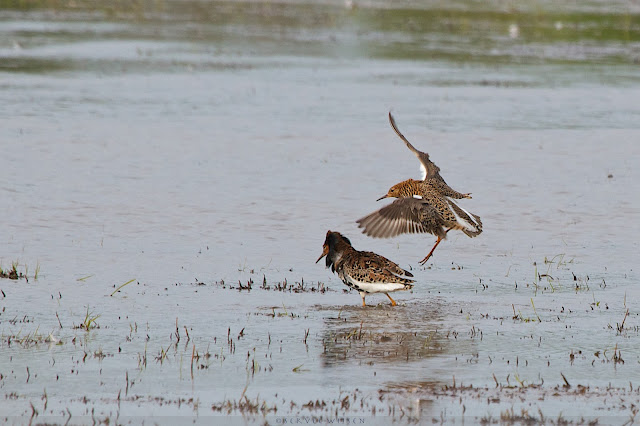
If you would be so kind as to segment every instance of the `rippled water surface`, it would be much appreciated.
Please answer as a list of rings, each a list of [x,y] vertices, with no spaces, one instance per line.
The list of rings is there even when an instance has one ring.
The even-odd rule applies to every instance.
[[[212,421],[210,416],[229,415],[238,422],[283,424],[285,418],[337,419],[351,416],[363,424],[420,419],[425,422],[525,421],[532,418],[621,424],[634,417],[640,404],[640,318],[637,235],[640,230],[640,8],[629,2],[540,3],[416,2],[134,2],[32,2],[0,10],[0,218],[0,267],[26,274],[28,279],[0,279],[0,416],[8,422],[137,422],[152,415],[155,422]],[[429,154],[451,186],[474,197],[459,204],[482,217],[484,232],[474,240],[452,231],[425,267],[418,265],[436,239],[430,235],[407,235],[384,241],[362,235],[354,221],[385,204],[376,200],[394,183],[419,176],[418,163],[387,124],[389,109],[409,141]],[[327,229],[343,232],[358,249],[375,251],[412,270],[417,280],[413,292],[394,294],[400,305],[392,309],[384,296],[369,295],[367,309],[318,259]]]

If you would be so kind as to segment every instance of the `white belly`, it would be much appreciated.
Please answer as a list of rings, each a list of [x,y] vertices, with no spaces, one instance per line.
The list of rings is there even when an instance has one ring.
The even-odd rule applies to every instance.
[[[405,289],[405,285],[400,283],[371,283],[358,281],[347,276],[347,279],[352,285],[354,289],[367,293],[375,293],[380,292],[385,293],[392,292]]]

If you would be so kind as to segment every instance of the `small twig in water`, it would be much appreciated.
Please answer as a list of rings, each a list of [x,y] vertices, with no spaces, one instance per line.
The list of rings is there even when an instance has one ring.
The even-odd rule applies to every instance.
[[[629,309],[627,309],[625,313],[625,315],[621,324],[617,325],[617,329],[619,333],[623,333],[622,332],[624,328],[624,324],[629,314]]]

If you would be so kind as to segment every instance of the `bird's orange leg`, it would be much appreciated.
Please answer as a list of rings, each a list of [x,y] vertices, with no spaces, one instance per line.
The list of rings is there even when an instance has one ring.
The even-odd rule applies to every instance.
[[[436,248],[442,240],[439,236],[435,244],[432,248],[430,252],[428,253],[426,257],[419,262],[422,265],[424,265],[429,259],[433,254]]]
[[[389,299],[391,301],[391,305],[394,306],[395,306],[398,304],[394,301],[395,300],[390,297],[388,293],[385,293],[385,294]]]
[[[420,264],[424,265],[433,254],[436,248],[443,239],[444,238],[439,237],[438,238],[435,244],[432,248],[431,250],[426,257],[419,262]],[[444,233],[448,233],[452,228],[450,228]]]
[[[360,293],[362,300],[362,306],[365,307],[366,307],[365,298],[365,293],[363,292]]]

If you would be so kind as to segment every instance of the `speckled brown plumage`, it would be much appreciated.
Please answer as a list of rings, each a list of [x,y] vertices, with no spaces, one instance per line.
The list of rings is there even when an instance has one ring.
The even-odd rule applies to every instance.
[[[338,232],[327,231],[323,248],[323,252],[316,263],[326,256],[326,266],[338,275],[345,285],[358,291],[362,298],[362,303],[365,307],[365,294],[380,292],[386,294],[394,307],[397,303],[388,295],[389,291],[408,290],[412,288],[414,280],[404,277],[412,277],[413,275],[385,257],[372,252],[360,251],[353,248],[349,239]]]
[[[423,173],[423,180],[408,179],[391,187],[385,195],[377,200],[391,197],[400,199],[393,203],[357,221],[365,234],[375,237],[388,238],[403,233],[430,233],[437,236],[437,241],[429,253],[420,263],[424,264],[430,258],[438,244],[446,237],[446,233],[453,229],[461,231],[470,237],[474,237],[482,233],[482,223],[480,217],[465,210],[456,204],[453,199],[471,198],[470,194],[461,193],[452,189],[440,175],[440,168],[431,161],[428,154],[417,150],[404,136],[397,127],[393,116],[389,112],[389,121],[396,134],[403,140],[406,145],[419,159]],[[401,201],[413,199],[418,196],[422,201]]]
[[[452,200],[440,192],[438,188],[429,181],[421,181],[410,179],[399,183],[391,187],[386,195],[380,199],[391,197],[402,199],[407,198],[414,199],[415,195],[422,197],[421,199],[430,205],[437,214],[430,218],[431,222],[448,229],[460,230],[470,237],[478,236],[482,231],[482,222],[478,216],[467,212],[461,208]],[[412,203],[394,203],[388,206],[397,209],[420,205]],[[376,237],[365,229],[363,233]],[[429,232],[435,235],[439,235],[434,232]]]

